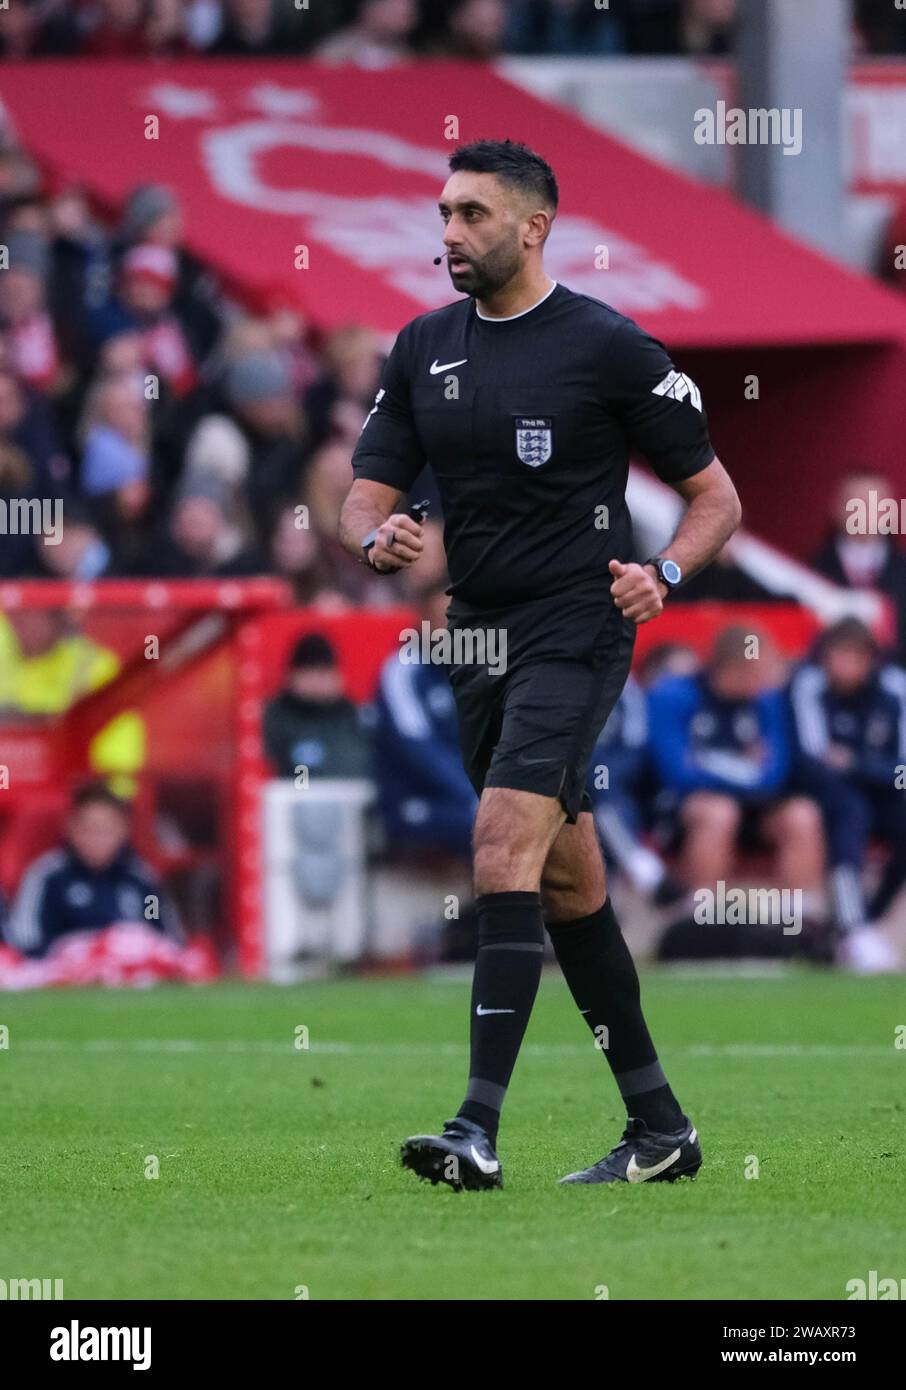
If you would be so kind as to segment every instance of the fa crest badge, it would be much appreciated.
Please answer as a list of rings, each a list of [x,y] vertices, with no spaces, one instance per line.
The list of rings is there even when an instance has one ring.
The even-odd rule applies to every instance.
[[[553,420],[549,417],[514,417],[516,432],[516,450],[518,458],[529,467],[536,468],[547,462],[552,456],[552,432]]]

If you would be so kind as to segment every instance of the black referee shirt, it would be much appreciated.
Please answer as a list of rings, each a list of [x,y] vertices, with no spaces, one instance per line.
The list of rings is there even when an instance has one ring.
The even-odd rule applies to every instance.
[[[352,458],[354,474],[408,492],[426,462],[436,475],[444,513],[452,620],[513,621],[517,610],[535,630],[549,618],[554,628],[583,628],[595,613],[612,629],[618,618],[610,594],[609,560],[631,560],[631,527],[625,492],[630,454],[638,450],[667,483],[687,478],[706,467],[715,457],[698,388],[675,368],[662,344],[608,305],[558,285],[532,309],[508,319],[482,319],[470,297],[414,319],[401,330],[387,362],[373,410],[367,418]]]

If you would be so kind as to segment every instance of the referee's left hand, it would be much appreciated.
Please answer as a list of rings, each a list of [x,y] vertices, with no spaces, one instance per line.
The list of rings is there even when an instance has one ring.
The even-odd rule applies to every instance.
[[[616,560],[610,560],[609,569],[614,579],[610,590],[617,608],[628,618],[638,625],[647,622],[661,614],[663,610],[663,596],[667,590],[652,568],[646,568],[636,563],[624,564]]]

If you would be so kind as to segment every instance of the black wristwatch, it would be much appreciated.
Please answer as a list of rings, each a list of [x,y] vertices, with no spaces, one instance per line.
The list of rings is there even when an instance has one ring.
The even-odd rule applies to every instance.
[[[644,565],[654,567],[659,579],[668,589],[668,594],[679,588],[682,583],[683,577],[681,568],[676,562],[668,558],[657,556],[646,561]]]

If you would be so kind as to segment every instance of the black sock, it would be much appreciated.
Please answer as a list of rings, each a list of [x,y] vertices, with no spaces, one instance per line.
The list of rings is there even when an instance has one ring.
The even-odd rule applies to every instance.
[[[475,900],[478,914],[478,949],[473,980],[470,1027],[471,1054],[468,1090],[458,1115],[477,1123],[488,1132],[492,1145],[496,1142],[500,1111],[532,1009],[540,978],[544,947],[543,920],[538,892],[502,892],[482,895]]]
[[[571,922],[547,924],[559,964],[576,1003],[599,1042],[614,1075],[629,1115],[644,1121],[652,1131],[673,1132],[686,1120],[663,1072],[641,1010],[639,981],[634,963],[608,898],[597,912]]]

